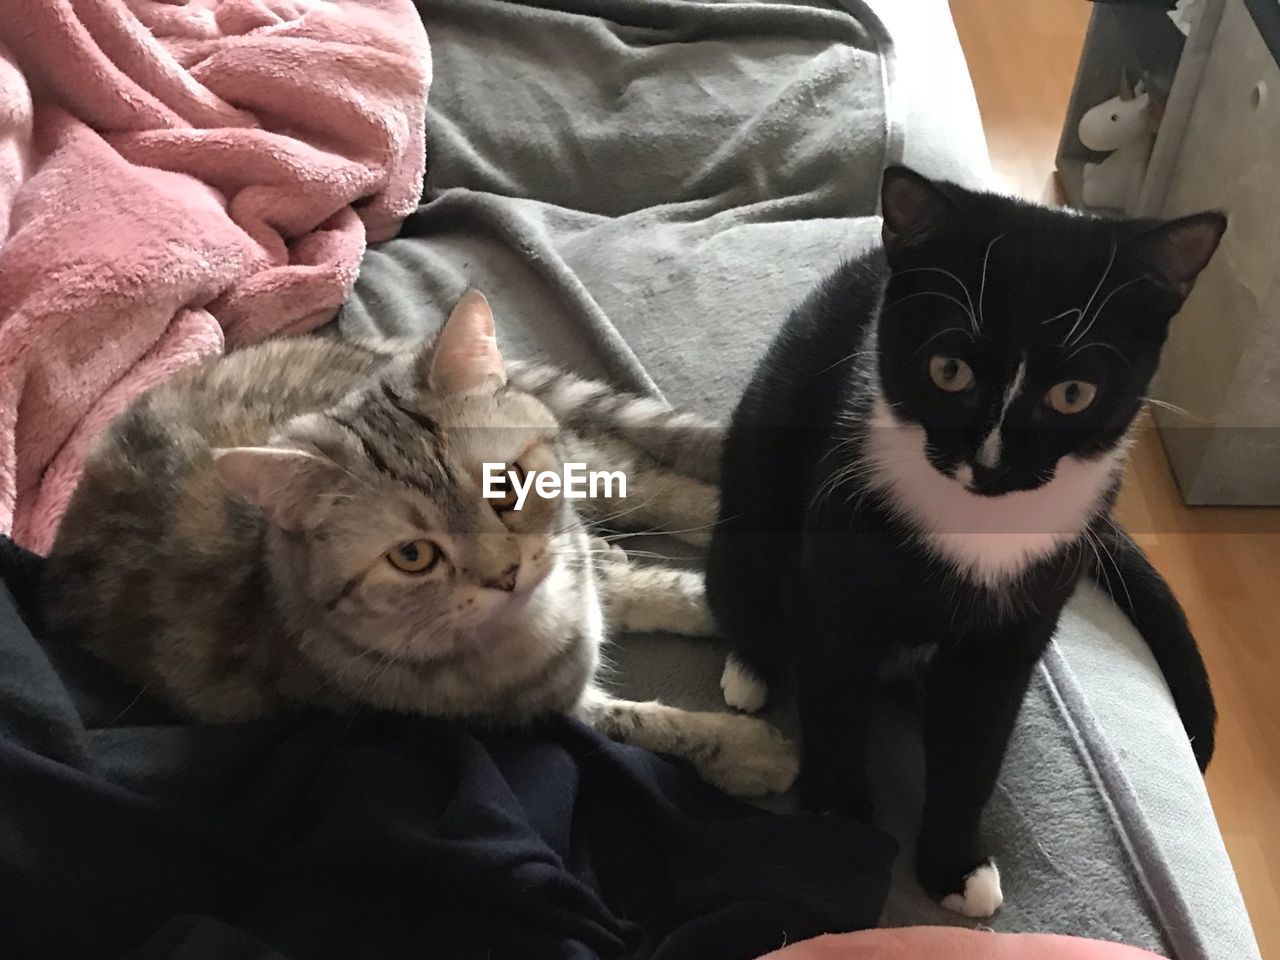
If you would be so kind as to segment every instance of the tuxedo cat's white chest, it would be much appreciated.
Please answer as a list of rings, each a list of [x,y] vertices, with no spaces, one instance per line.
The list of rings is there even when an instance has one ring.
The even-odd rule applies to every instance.
[[[921,425],[900,420],[881,395],[874,401],[864,453],[871,465],[871,485],[883,493],[887,505],[915,527],[919,541],[975,584],[996,588],[1021,574],[1028,567],[1079,536],[1096,515],[1123,464],[1127,448],[1123,444],[1093,461],[1064,456],[1058,463],[1052,479],[1034,490],[1018,491],[994,497],[972,493],[961,480],[945,476],[930,463],[925,451],[926,433]]]

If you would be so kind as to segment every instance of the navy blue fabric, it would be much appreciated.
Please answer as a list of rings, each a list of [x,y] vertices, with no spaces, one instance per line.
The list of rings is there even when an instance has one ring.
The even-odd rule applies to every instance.
[[[368,712],[352,718],[310,714],[248,725],[208,726],[181,721],[83,656],[37,639],[19,613],[33,598],[39,560],[0,543],[0,815],[0,953],[10,960],[29,958],[263,958],[553,960],[596,958],[750,958],[804,937],[874,925],[886,895],[894,843],[875,829],[834,818],[766,814],[707,789],[688,768],[605,739],[565,718],[514,735],[474,730],[462,724]]]

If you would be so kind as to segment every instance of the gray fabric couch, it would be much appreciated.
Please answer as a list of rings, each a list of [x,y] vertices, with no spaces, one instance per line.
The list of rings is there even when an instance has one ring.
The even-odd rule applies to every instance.
[[[783,314],[827,269],[877,239],[876,190],[884,163],[904,161],[925,172],[979,185],[989,182],[989,165],[973,93],[945,0],[893,0],[765,4],[674,0],[553,0],[526,4],[498,0],[423,0],[436,71],[428,118],[429,176],[424,204],[396,239],[370,250],[337,330],[352,337],[421,335],[435,329],[448,306],[470,285],[484,290],[496,308],[504,350],[511,356],[538,356],[723,418]],[[996,929],[1063,932],[1126,941],[1181,960],[1248,960],[1258,952],[1204,789],[1161,677],[1141,640],[1108,599],[1082,587],[1028,697],[984,829],[1004,874],[1006,906],[989,924]],[[910,873],[910,848],[921,797],[918,745],[911,711],[887,696],[880,711],[873,760],[880,822],[904,843],[884,924],[963,923],[922,896]],[[690,706],[719,709],[720,645],[665,637],[624,638],[615,655],[623,691]],[[784,703],[773,714],[784,727],[793,721]]]

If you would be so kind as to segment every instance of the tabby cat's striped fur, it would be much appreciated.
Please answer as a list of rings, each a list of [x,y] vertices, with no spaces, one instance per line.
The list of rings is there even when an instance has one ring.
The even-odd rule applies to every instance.
[[[115,422],[93,451],[48,560],[44,597],[45,617],[53,635],[76,640],[132,680],[191,715],[213,721],[245,720],[303,703],[346,711],[360,705],[514,725],[555,711],[579,716],[620,740],[688,757],[708,780],[734,793],[755,794],[787,789],[797,769],[793,746],[761,720],[612,699],[595,683],[606,627],[704,634],[710,630],[700,574],[669,568],[635,565],[591,535],[583,518],[704,534],[716,511],[717,489],[697,476],[711,476],[718,431],[656,403],[542,367],[504,366],[493,337],[493,318],[483,298],[471,293],[460,302],[437,339],[424,348],[394,354],[324,339],[289,339],[251,347],[187,372],[143,396]],[[523,470],[558,470],[565,460],[628,473],[627,499],[599,502],[530,496],[523,509],[500,512],[480,492],[482,462],[518,463]],[[389,554],[404,547],[422,570],[404,571]]]

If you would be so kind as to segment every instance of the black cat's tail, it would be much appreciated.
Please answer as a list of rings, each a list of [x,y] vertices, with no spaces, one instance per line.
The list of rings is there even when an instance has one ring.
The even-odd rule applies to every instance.
[[[1201,771],[1205,771],[1214,751],[1217,713],[1206,669],[1196,641],[1189,628],[1184,611],[1163,578],[1153,567],[1143,551],[1126,533],[1113,525],[1107,525],[1105,532],[1094,529],[1100,548],[1091,569],[1092,578],[1112,596],[1146,641],[1165,678]]]

